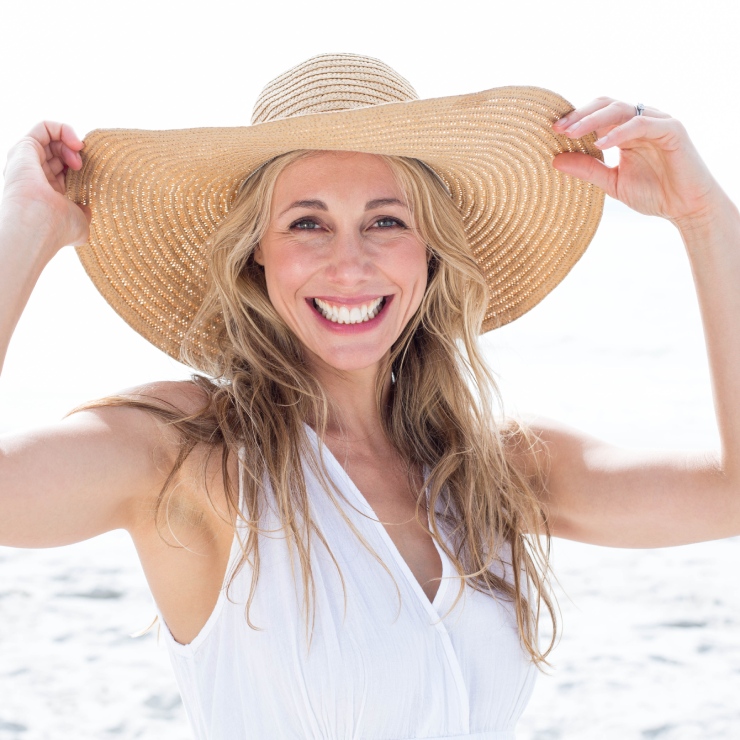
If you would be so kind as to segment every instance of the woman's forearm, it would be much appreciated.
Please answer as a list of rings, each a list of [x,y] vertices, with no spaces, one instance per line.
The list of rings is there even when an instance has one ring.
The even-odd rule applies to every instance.
[[[6,209],[0,208],[0,372],[1,372],[8,346],[13,333],[38,278],[53,253],[51,247],[53,239],[44,235],[43,230],[23,223]]]
[[[722,446],[722,461],[724,474],[740,482],[740,212],[724,193],[720,192],[714,204],[704,214],[685,223],[677,223],[688,254],[694,278],[703,324],[712,381],[717,422]]]
[[[79,154],[84,145],[67,125],[52,122],[39,123],[9,151],[4,173],[5,179],[0,208],[0,371],[13,332],[37,280],[47,262],[64,245],[85,243],[88,233],[88,211],[68,200],[65,194],[65,168],[78,169],[83,165]]]

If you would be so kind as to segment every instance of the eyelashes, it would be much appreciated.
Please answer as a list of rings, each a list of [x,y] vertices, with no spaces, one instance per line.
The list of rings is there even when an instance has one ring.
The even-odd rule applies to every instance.
[[[392,222],[393,224],[398,226],[402,228],[406,228],[406,224],[396,218],[392,217],[382,217],[373,222],[376,224],[382,221],[388,222]]]
[[[297,220],[290,224],[289,229],[301,231],[317,231],[322,228],[320,223],[315,219],[311,217],[304,217]],[[378,218],[373,221],[373,226],[381,230],[389,230],[395,227],[398,227],[403,229],[407,228],[405,223],[396,217],[387,217],[383,216]],[[383,226],[376,226],[381,223],[390,224]]]
[[[302,218],[292,223],[289,228],[291,229],[306,230],[318,230],[319,224],[315,220],[308,218]],[[304,225],[309,225],[309,228],[308,228]]]

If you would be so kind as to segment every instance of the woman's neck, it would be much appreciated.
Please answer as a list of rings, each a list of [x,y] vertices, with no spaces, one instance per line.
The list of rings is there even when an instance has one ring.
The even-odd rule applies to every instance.
[[[350,372],[341,371],[327,367],[313,369],[330,401],[330,410],[326,434],[348,444],[363,442],[373,438],[378,439],[383,437],[382,425],[376,397],[376,378],[380,368],[376,366]],[[382,400],[386,401],[390,392],[391,382],[390,373],[384,382]]]

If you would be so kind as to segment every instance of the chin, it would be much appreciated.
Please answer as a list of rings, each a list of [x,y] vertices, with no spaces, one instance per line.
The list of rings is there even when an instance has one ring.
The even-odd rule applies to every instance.
[[[382,351],[364,352],[355,350],[349,351],[332,353],[322,352],[309,351],[315,358],[325,366],[343,372],[357,372],[366,371],[370,369],[377,369],[380,364],[387,355],[389,350]]]

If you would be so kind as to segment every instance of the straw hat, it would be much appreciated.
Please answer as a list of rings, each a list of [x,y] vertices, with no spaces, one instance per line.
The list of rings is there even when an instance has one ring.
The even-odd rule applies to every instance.
[[[224,219],[245,177],[273,157],[297,149],[356,151],[419,158],[443,180],[461,213],[471,249],[490,287],[483,332],[513,321],[537,304],[562,280],[583,253],[596,230],[603,209],[603,192],[590,184],[561,174],[552,167],[552,157],[562,151],[578,151],[602,158],[591,137],[573,140],[554,134],[550,125],[573,108],[566,100],[549,91],[533,87],[505,87],[459,96],[421,100],[408,82],[383,62],[362,56],[341,54],[315,56],[268,83],[257,101],[250,126],[157,131],[115,129],[94,131],[85,138],[82,169],[67,172],[67,196],[93,210],[89,243],[77,249],[84,268],[107,301],[138,333],[176,359],[208,286],[206,240]],[[200,352],[213,351],[216,326],[191,329]]]

